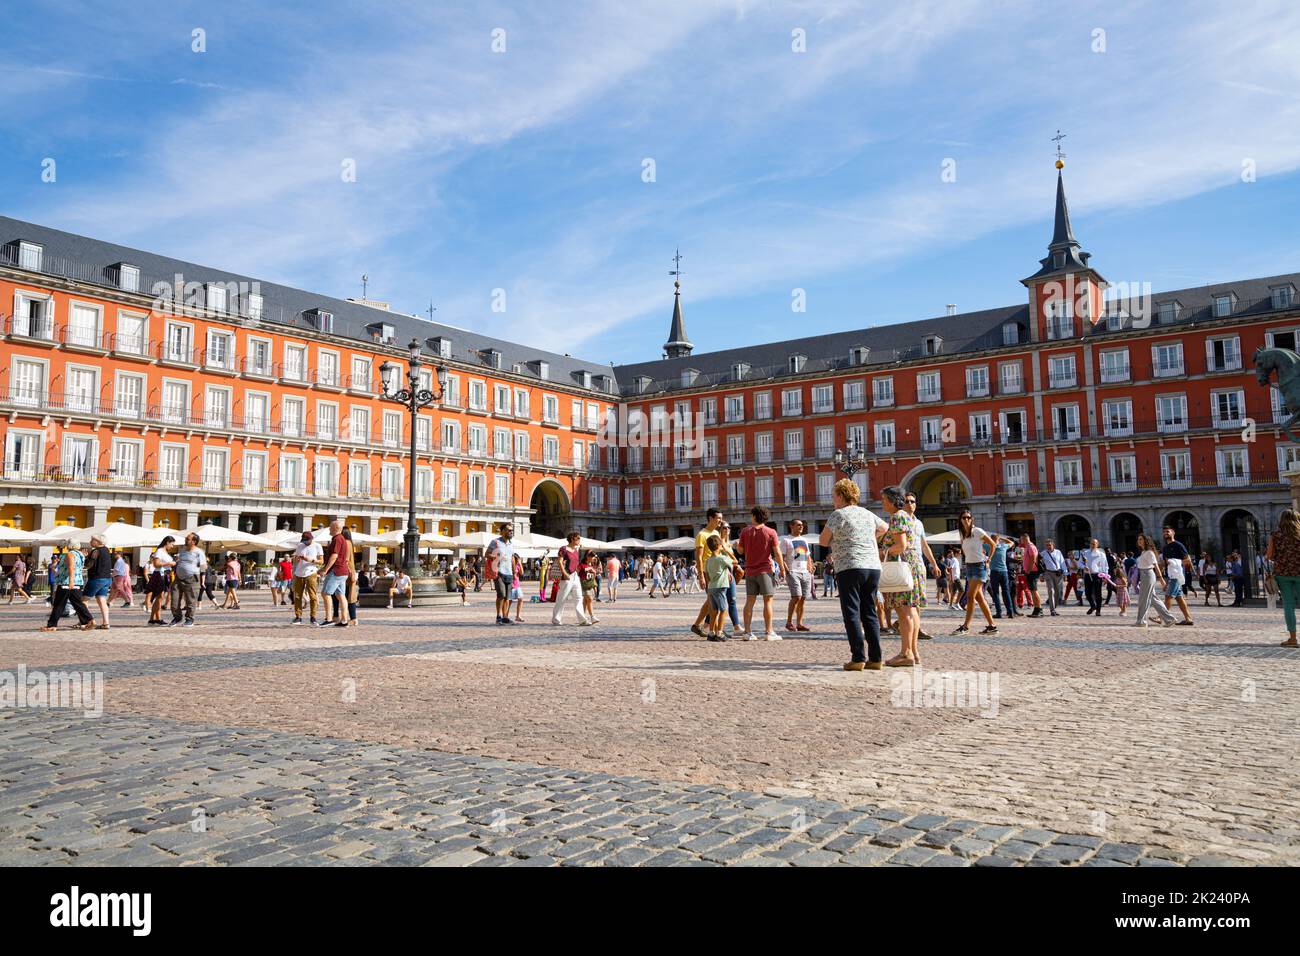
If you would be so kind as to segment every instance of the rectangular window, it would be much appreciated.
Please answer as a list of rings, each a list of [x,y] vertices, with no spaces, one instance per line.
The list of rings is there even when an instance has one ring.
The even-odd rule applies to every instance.
[[[162,401],[161,412],[163,420],[172,423],[187,423],[190,415],[189,385],[185,382],[164,381],[162,391]]]
[[[270,396],[263,393],[248,392],[245,396],[244,403],[244,426],[246,431],[265,436],[270,430]]]
[[[306,405],[302,399],[284,399],[281,404],[281,434],[288,437],[297,437],[303,435],[305,428]]]
[[[1187,430],[1187,404],[1185,395],[1158,396],[1156,401],[1157,421],[1157,430],[1162,433],[1181,432]]]
[[[1053,406],[1054,439],[1058,441],[1071,441],[1080,439],[1079,422],[1079,408],[1077,404]]]
[[[999,367],[1000,390],[1001,394],[1013,394],[1023,392],[1023,377],[1022,366],[1020,362],[1002,363]]]
[[[558,397],[551,395],[545,395],[543,399],[543,421],[548,424],[558,424]]]
[[[727,423],[741,422],[744,418],[744,395],[730,395],[725,397],[725,419]]]
[[[745,448],[745,439],[744,435],[731,435],[727,437],[728,461],[729,464],[740,464],[744,463]]]
[[[833,391],[832,386],[828,385],[819,385],[812,388],[813,412],[816,414],[834,412]]]
[[[354,442],[367,444],[370,440],[370,427],[371,421],[369,408],[357,406],[353,406],[350,413],[349,426],[349,439]]]
[[[1242,448],[1221,448],[1216,451],[1216,461],[1218,473],[1218,479],[1220,487],[1246,487],[1249,483],[1249,466],[1246,449]]]
[[[318,355],[317,382],[322,385],[336,387],[340,385],[340,359],[338,353],[321,350]]]
[[[818,427],[815,433],[815,441],[816,457],[819,459],[828,459],[832,457],[834,452],[834,429],[830,427]]]
[[[98,369],[69,366],[65,370],[67,385],[67,393],[65,397],[65,405],[68,410],[80,412],[91,412],[97,409],[98,390]]]
[[[1049,357],[1049,388],[1073,387],[1076,385],[1076,374],[1075,357],[1071,355]]]
[[[773,442],[772,435],[769,431],[768,433],[761,433],[755,436],[755,460],[759,463],[767,463],[772,461],[773,449]]]
[[[233,371],[235,367],[234,362],[234,343],[233,336],[227,333],[209,331],[204,361],[204,365],[208,368],[224,371]]]
[[[119,352],[135,355],[144,355],[147,347],[146,336],[146,318],[141,315],[119,312],[118,317],[118,330],[113,342],[113,349]]]
[[[729,507],[736,508],[742,508],[746,506],[745,485],[745,479],[741,478],[729,478],[727,481],[727,494]]]
[[[459,475],[457,470],[453,469],[443,469],[441,473],[440,483],[441,489],[441,497],[444,502],[451,502],[456,501],[459,493]]]
[[[230,390],[223,388],[208,386],[205,395],[205,420],[207,425],[219,428],[229,428],[231,401]]]
[[[402,413],[395,411],[384,410],[383,415],[381,440],[383,445],[389,447],[399,447],[402,442]]]
[[[269,340],[259,339],[249,339],[245,368],[245,373],[268,378],[273,376],[272,344]]]
[[[932,402],[941,400],[940,387],[940,374],[936,371],[917,373],[918,402]]]
[[[165,360],[176,363],[194,364],[192,329],[188,326],[175,323],[168,323],[166,330],[166,339],[164,356]]]
[[[700,407],[701,422],[705,425],[715,425],[717,422],[717,402],[716,398],[705,398],[701,400]]]
[[[165,444],[160,446],[159,459],[159,482],[163,487],[174,488],[181,487],[186,482],[187,472],[186,466],[188,450],[185,446]]]
[[[1215,427],[1241,428],[1244,415],[1244,392],[1236,390],[1232,391],[1216,392],[1212,394],[1212,403]]]
[[[305,382],[307,377],[307,350],[305,346],[285,345],[285,358],[283,368],[283,378],[292,382]]]
[[[1242,367],[1239,337],[1233,336],[1224,338],[1212,339],[1207,341],[1207,366],[1209,370],[1215,372],[1237,370]]]
[[[1132,455],[1114,455],[1109,458],[1109,473],[1111,490],[1118,492],[1131,492],[1137,490],[1136,469],[1136,458]]]
[[[1118,350],[1107,351],[1100,353],[1101,379],[1102,383],[1110,383],[1125,382],[1129,380],[1130,372],[1129,354],[1127,348]]]
[[[754,415],[756,419],[770,419],[772,415],[772,394],[768,392],[759,392],[754,394]],[[738,416],[734,421],[742,421],[744,416],[743,407],[743,396],[739,398]]]
[[[1182,375],[1184,371],[1182,342],[1152,345],[1153,369],[1155,377],[1164,377]]]
[[[689,484],[682,483],[675,486],[676,509],[679,511],[689,511],[693,508],[692,495],[693,487]]]
[[[860,380],[843,383],[843,398],[845,410],[862,410],[865,406],[865,382]]]
[[[327,441],[335,441],[338,437],[338,408],[336,404],[330,403],[318,403],[316,415],[316,438]]]
[[[70,310],[69,324],[66,330],[65,342],[69,345],[88,347],[97,347],[100,342],[100,310],[83,304],[73,303]]]
[[[543,448],[543,463],[548,466],[553,467],[558,467],[559,463],[559,443],[557,438],[553,436],[545,436]],[[662,449],[655,449],[661,452]]]
[[[369,463],[362,461],[351,461],[348,468],[348,497],[368,497],[370,493],[370,478]]]
[[[130,374],[119,373],[116,377],[115,400],[115,410],[118,415],[124,417],[139,418],[144,412],[145,380],[143,376]]]
[[[971,415],[969,419],[972,445],[980,446],[992,444],[991,413],[986,412]]]
[[[38,361],[15,359],[13,365],[10,399],[15,403],[28,406],[38,406],[47,402],[45,391],[45,363]]]
[[[1162,483],[1167,490],[1176,490],[1190,488],[1192,484],[1191,463],[1191,451],[1184,451],[1161,452],[1161,467]]]
[[[1027,461],[1005,461],[1003,466],[1004,474],[1004,486],[1006,491],[1010,493],[1025,493],[1029,488]]]
[[[892,406],[894,402],[894,390],[892,377],[881,377],[873,380],[873,406],[877,407],[884,406]]]
[[[481,425],[470,425],[467,435],[468,441],[468,453],[473,456],[486,457],[487,453],[487,432],[485,427]]]
[[[227,486],[229,477],[229,458],[227,449],[205,449],[203,453],[203,468],[202,485],[205,490],[214,491],[224,490]]]
[[[875,450],[877,454],[886,454],[895,452],[895,428],[893,422],[876,422],[875,427]]]
[[[923,450],[937,450],[943,447],[942,432],[942,419],[934,417],[921,418],[921,441]]]
[[[1056,481],[1058,493],[1079,493],[1083,491],[1083,482],[1082,461],[1076,457],[1068,459],[1057,459],[1055,463]]]
[[[124,484],[133,484],[140,479],[143,443],[138,441],[122,440],[114,439],[112,447],[112,480]]]
[[[784,445],[785,459],[788,461],[797,461],[803,459],[803,432],[800,428],[795,430],[787,430],[784,434]]]
[[[983,397],[989,395],[990,391],[987,365],[967,368],[966,373],[967,393],[969,397]]]
[[[1103,402],[1102,409],[1104,435],[1108,437],[1120,437],[1131,436],[1133,432],[1132,411],[1132,402],[1129,398],[1124,400],[1112,400]]]

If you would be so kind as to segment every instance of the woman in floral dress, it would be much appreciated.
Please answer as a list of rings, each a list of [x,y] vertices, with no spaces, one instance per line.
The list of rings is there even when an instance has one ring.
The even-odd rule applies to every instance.
[[[906,493],[896,485],[884,489],[882,493],[883,509],[888,516],[888,529],[881,541],[888,561],[901,555],[911,569],[913,585],[908,591],[883,593],[884,606],[896,612],[901,640],[901,652],[885,664],[892,667],[909,667],[920,663],[917,641],[920,623],[920,609],[926,607],[925,586],[925,570],[918,557],[918,550],[910,546],[916,535],[916,519],[905,509]]]

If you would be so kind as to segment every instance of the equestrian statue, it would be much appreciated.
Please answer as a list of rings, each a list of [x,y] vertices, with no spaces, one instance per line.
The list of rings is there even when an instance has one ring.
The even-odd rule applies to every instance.
[[[1300,444],[1300,438],[1294,429],[1300,422],[1300,356],[1295,351],[1281,348],[1260,348],[1254,353],[1255,367],[1259,384],[1268,387],[1271,383],[1271,376],[1275,371],[1277,375],[1276,383],[1289,416],[1281,428],[1292,440]]]

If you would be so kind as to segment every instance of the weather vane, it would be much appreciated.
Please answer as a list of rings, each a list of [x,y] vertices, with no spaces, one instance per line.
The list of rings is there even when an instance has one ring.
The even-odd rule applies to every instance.
[[[679,246],[675,252],[673,259],[676,268],[668,273],[669,275],[675,277],[675,285],[680,285],[680,277],[684,274],[680,268],[681,256]]]
[[[1058,129],[1056,136],[1051,138],[1056,144],[1056,168],[1062,169],[1064,165],[1063,161],[1066,155],[1061,151],[1061,141],[1067,136]]]

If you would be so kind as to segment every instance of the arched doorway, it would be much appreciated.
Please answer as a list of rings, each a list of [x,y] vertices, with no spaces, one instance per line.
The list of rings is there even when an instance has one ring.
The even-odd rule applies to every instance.
[[[1165,516],[1160,532],[1160,540],[1163,541],[1163,529],[1166,525],[1174,529],[1176,539],[1184,545],[1195,561],[1199,556],[1202,549],[1201,535],[1198,521],[1191,513],[1184,511],[1174,511]]]
[[[1220,539],[1223,550],[1222,558],[1225,562],[1228,554],[1234,551],[1239,552],[1247,580],[1246,593],[1247,598],[1257,593],[1256,582],[1256,563],[1262,547],[1259,523],[1251,512],[1241,509],[1232,509],[1223,515],[1220,522]]]
[[[1091,523],[1080,515],[1069,514],[1061,517],[1057,522],[1054,541],[1058,549],[1064,552],[1088,548],[1092,535]]]
[[[564,537],[571,529],[571,508],[568,495],[560,484],[552,480],[544,479],[534,488],[529,505],[533,511],[531,526],[532,530],[538,533],[554,537]]]
[[[927,533],[938,533],[956,528],[958,516],[971,496],[970,483],[961,472],[947,465],[930,464],[921,465],[904,477],[900,484],[905,490],[917,496],[917,515],[922,521]]]
[[[1131,553],[1135,553],[1137,549],[1137,535],[1143,531],[1143,525],[1141,519],[1131,513],[1123,512],[1114,516],[1110,522],[1110,536],[1109,545],[1115,550]]]

